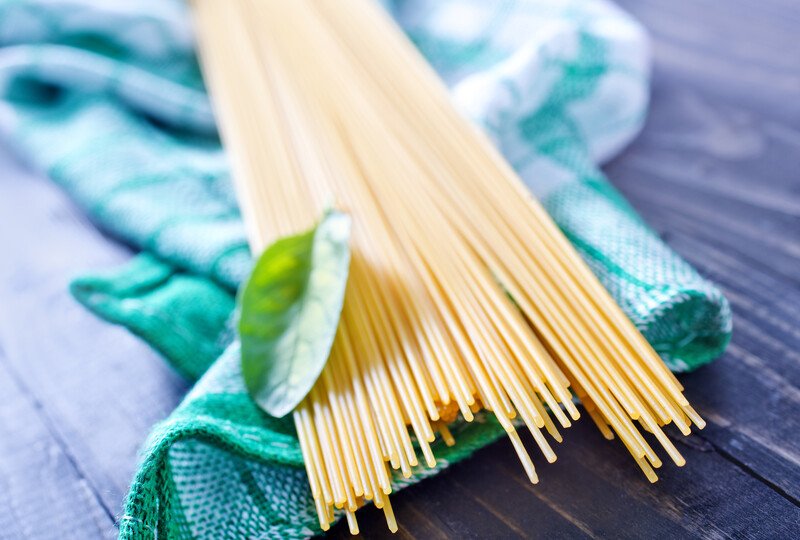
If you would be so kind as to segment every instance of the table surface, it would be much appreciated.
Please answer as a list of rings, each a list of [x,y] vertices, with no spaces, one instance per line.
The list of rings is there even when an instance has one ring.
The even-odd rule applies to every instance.
[[[664,466],[657,484],[648,484],[619,442],[606,442],[589,421],[572,426],[555,464],[540,467],[541,484],[530,486],[509,442],[501,440],[439,475],[392,497],[403,537],[437,538],[448,537],[800,537],[800,140],[800,7],[791,0],[623,2],[652,32],[655,66],[651,114],[642,134],[631,147],[605,168],[612,181],[674,249],[722,287],[734,308],[734,339],[724,356],[714,364],[682,377],[687,395],[710,424],[702,433],[677,441],[688,462],[685,467]],[[128,249],[103,236],[55,186],[0,152],[0,492],[0,538],[100,538],[116,536],[115,522],[135,467],[137,451],[153,424],[167,416],[188,388],[148,347],[122,329],[97,320],[67,294],[68,279],[82,272],[112,267],[131,257]],[[360,514],[361,529],[376,537],[388,536],[380,511],[367,507]],[[348,537],[341,524],[330,535]]]

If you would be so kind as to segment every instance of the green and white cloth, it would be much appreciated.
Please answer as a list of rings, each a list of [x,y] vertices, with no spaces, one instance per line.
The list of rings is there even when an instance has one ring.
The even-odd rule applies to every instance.
[[[198,382],[177,410],[151,434],[119,524],[121,538],[290,538],[311,535],[318,529],[292,424],[262,414],[248,397],[240,377],[237,345],[229,325],[234,292],[252,263],[195,53],[187,6],[178,0],[0,0],[0,132],[18,151],[71,194],[103,229],[144,252],[125,268],[108,275],[79,278],[73,285],[74,296],[102,317],[125,326],[159,349],[180,373]],[[648,98],[648,46],[645,32],[629,16],[602,0],[408,0],[386,4],[397,20],[449,85],[457,107],[485,129],[621,305],[674,371],[689,371],[720,355],[731,336],[731,314],[724,296],[664,244],[607,181],[597,166],[629,142],[642,125]],[[485,419],[457,428],[455,449],[437,448],[441,468],[495,439],[502,432],[492,420]]]

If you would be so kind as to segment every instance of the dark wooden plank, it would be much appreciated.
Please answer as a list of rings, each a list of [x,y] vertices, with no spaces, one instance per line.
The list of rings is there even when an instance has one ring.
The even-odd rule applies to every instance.
[[[0,422],[2,433],[0,440],[0,539],[38,538],[63,539],[112,538],[116,533],[113,516],[109,515],[93,491],[86,486],[86,480],[75,466],[72,457],[61,441],[54,436],[39,410],[40,405],[14,377],[5,367],[4,354],[0,351]]]
[[[591,530],[568,514],[554,507],[533,488],[520,468],[519,474],[510,478],[508,470],[498,468],[494,458],[478,457],[484,453],[480,452],[474,458],[452,466],[449,470],[392,496],[394,510],[404,536],[419,538],[490,538],[494,537],[511,538],[527,537],[534,529],[540,537],[559,537],[582,538],[591,537]],[[359,523],[364,537],[390,537],[382,511],[369,507],[359,513]],[[345,523],[334,528],[333,537],[350,537]],[[486,482],[487,478],[503,478],[497,482]],[[516,457],[509,445],[510,456],[516,461]]]
[[[778,183],[764,177],[770,174],[772,157],[764,156],[761,175],[757,178],[736,171],[737,163],[707,165],[708,158],[693,157],[681,152],[666,152],[655,145],[645,146],[646,141],[630,153],[631,159],[616,160],[609,169],[616,183],[633,204],[655,225],[668,234],[670,227],[683,227],[687,232],[697,232],[732,254],[737,254],[758,262],[768,261],[772,271],[780,274],[783,279],[798,284],[800,279],[796,270],[800,260],[800,186],[775,187]],[[795,145],[781,144],[784,161],[797,160],[795,171],[800,171],[800,130]],[[779,141],[773,141],[772,146],[779,147]]]
[[[543,459],[536,459],[541,484],[530,485],[509,442],[504,440],[479,451],[471,459],[455,465],[440,475],[393,496],[394,508],[402,529],[409,536],[427,538],[428,523],[445,523],[438,528],[443,534],[460,538],[500,538],[521,536],[539,538],[681,538],[690,537],[721,538],[791,538],[800,533],[800,512],[795,505],[744,468],[737,466],[700,437],[675,438],[688,463],[683,469],[667,463],[659,472],[660,482],[648,484],[620,442],[606,442],[589,421],[582,421],[565,431],[565,443],[557,446],[558,461],[548,466]],[[360,514],[362,538],[390,538],[379,511],[369,508]],[[348,538],[347,526],[343,522],[334,528],[332,537]]]
[[[741,119],[739,134],[747,134],[749,126],[746,121],[751,114],[794,127],[800,125],[800,104],[795,98],[800,87],[800,58],[794,51],[797,27],[800,22],[800,5],[792,0],[765,2],[757,0],[730,0],[722,6],[716,0],[697,0],[672,2],[620,0],[619,4],[638,19],[651,34],[655,61],[654,98],[662,97],[667,89],[675,90],[675,86],[663,87],[665,81],[682,84],[687,89],[696,90],[714,102],[722,101],[745,115],[728,114],[727,126],[735,126]],[[732,150],[747,148],[753,137],[737,137],[735,132],[728,130],[703,140],[674,141],[688,150],[695,147],[717,149],[716,157],[726,159]],[[668,122],[668,126],[680,126],[687,118],[681,116]],[[664,112],[653,106],[651,119]],[[681,91],[677,97],[688,95]]]
[[[26,487],[29,497],[19,500],[15,515],[0,516],[0,521],[14,521],[30,530],[30,538],[51,537],[50,523],[69,523],[81,509],[77,501],[71,509],[69,494],[78,488],[95,495],[108,515],[118,516],[136,465],[138,449],[155,423],[169,414],[187,387],[144,343],[120,328],[101,322],[70,297],[67,284],[73,275],[119,264],[129,257],[128,251],[104,238],[54,185],[37,175],[29,173],[5,156],[0,156],[4,171],[0,183],[0,318],[0,346],[4,350],[3,367],[26,388],[53,437],[61,441],[81,479],[79,486],[53,493],[53,486],[32,480]],[[36,507],[56,496],[66,497],[60,505],[51,505],[52,521],[32,519],[40,512]],[[0,458],[6,467],[13,469],[27,466],[20,453],[3,453]],[[19,436],[13,425],[1,426],[0,439],[12,440]]]

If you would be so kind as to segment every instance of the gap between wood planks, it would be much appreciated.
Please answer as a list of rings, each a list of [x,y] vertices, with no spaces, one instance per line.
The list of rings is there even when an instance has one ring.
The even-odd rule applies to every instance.
[[[64,440],[59,434],[41,401],[19,375],[10,363],[5,361],[6,356],[2,343],[0,341],[0,358],[3,362],[3,367],[8,374],[12,382],[29,401],[37,416],[58,448],[75,472],[79,479],[83,481],[97,504],[116,527],[117,521],[114,511],[105,504],[98,489],[86,474]]]
[[[786,492],[783,488],[766,478],[731,454],[700,433],[693,434],[701,439],[711,447],[713,451],[752,478],[760,482],[780,495],[795,506],[800,508],[800,499],[797,498]],[[687,440],[681,438],[670,436],[670,438],[683,444],[687,444]]]
[[[668,231],[685,230],[690,237],[706,240],[708,244],[717,247],[722,244],[739,256],[747,260],[748,264],[755,267],[779,281],[797,288],[800,284],[800,278],[794,273],[790,271],[800,258],[796,252],[800,247],[783,241],[779,238],[772,238],[769,242],[771,266],[762,259],[755,258],[752,254],[739,248],[732,240],[742,240],[739,234],[734,238],[718,237],[709,237],[708,230],[722,230],[728,233],[741,233],[745,231],[750,234],[753,241],[763,240],[765,234],[749,227],[747,223],[730,226],[735,221],[723,214],[714,216],[709,212],[687,212],[687,206],[675,199],[664,195],[660,191],[658,204],[645,199],[646,192],[645,188],[633,188],[625,186],[625,196],[633,201],[634,206],[644,211],[649,221],[653,221],[659,216],[667,216],[658,220],[670,224]],[[776,264],[784,263],[785,268],[777,268]]]

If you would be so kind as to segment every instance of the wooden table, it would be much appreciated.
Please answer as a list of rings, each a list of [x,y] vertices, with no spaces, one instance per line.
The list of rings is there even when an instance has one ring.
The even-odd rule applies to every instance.
[[[589,421],[572,427],[555,464],[539,466],[541,484],[529,485],[508,441],[500,441],[438,476],[393,497],[402,537],[719,537],[800,538],[800,132],[800,8],[791,0],[638,2],[626,0],[622,3],[652,31],[655,61],[652,108],[645,131],[626,152],[606,167],[608,175],[667,242],[724,289],[735,311],[735,337],[723,359],[682,379],[688,396],[710,424],[701,434],[677,441],[688,462],[682,469],[665,465],[659,483],[648,485],[620,443],[606,443]],[[135,467],[137,450],[153,424],[168,415],[187,387],[149,348],[123,330],[97,320],[69,297],[66,284],[73,275],[119,264],[130,256],[129,250],[102,236],[56,187],[0,153],[0,491],[0,539],[115,537],[114,523]],[[376,537],[388,536],[379,510],[367,509],[360,514],[361,529]],[[346,528],[338,526],[331,536],[347,537]]]

